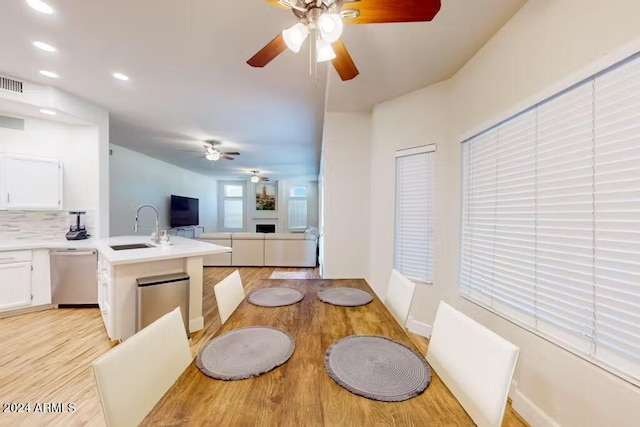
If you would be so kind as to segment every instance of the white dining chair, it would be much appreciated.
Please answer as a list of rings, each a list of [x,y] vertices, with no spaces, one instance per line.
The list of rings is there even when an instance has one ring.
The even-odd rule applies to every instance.
[[[125,427],[138,425],[192,361],[188,339],[185,330],[180,308],[178,307],[158,319],[103,355],[94,360],[92,364],[101,403],[107,425],[113,427]]]
[[[413,298],[415,290],[415,283],[400,273],[396,269],[392,269],[384,302],[391,312],[394,317],[403,328],[405,327]]]
[[[217,303],[221,324],[224,324],[226,321],[240,304],[245,296],[244,290],[238,269],[214,286],[214,291]]]
[[[497,334],[441,301],[438,308],[433,326],[426,357],[431,366],[479,427],[501,427],[508,395],[519,352],[519,348]]]

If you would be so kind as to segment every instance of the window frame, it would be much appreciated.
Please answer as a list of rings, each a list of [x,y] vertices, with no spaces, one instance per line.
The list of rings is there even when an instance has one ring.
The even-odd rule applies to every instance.
[[[433,285],[435,281],[435,262],[434,257],[435,227],[435,211],[436,199],[435,195],[436,183],[436,173],[435,175],[436,160],[434,156],[430,161],[433,168],[432,169],[429,176],[432,181],[430,184],[431,190],[431,200],[432,204],[431,209],[432,213],[430,235],[431,239],[429,243],[432,257],[430,261],[431,280],[414,277],[398,269],[396,262],[397,257],[396,244],[397,240],[396,235],[398,231],[398,159],[404,157],[423,154],[431,155],[435,156],[437,149],[437,144],[429,144],[420,146],[396,150],[394,158],[394,224],[393,263],[393,267],[412,281],[418,284],[429,285]]]
[[[633,362],[636,366],[633,374],[624,371],[622,367],[628,366],[628,362],[616,365],[610,362],[597,357],[597,348],[600,344],[595,342],[588,353],[574,345],[568,340],[564,341],[556,336],[551,335],[528,323],[468,294],[463,285],[464,252],[464,233],[466,180],[465,157],[463,152],[460,157],[460,166],[461,184],[460,203],[461,211],[459,228],[460,232],[458,276],[458,289],[460,297],[527,331],[559,348],[575,355],[581,359],[610,373],[635,386],[640,386],[640,376],[637,376],[639,362]],[[537,109],[543,105],[567,94],[583,85],[593,85],[594,89],[594,116],[593,120],[594,132],[594,150],[596,145],[596,132],[597,126],[595,112],[598,104],[602,102],[596,94],[595,88],[600,78],[634,61],[640,62],[640,53],[636,53],[603,68],[599,71],[559,91],[491,126],[462,140],[461,144],[472,143],[472,140],[484,134],[500,127],[522,115]],[[595,320],[598,315],[597,307],[590,314]],[[597,340],[597,332],[603,325],[598,326],[594,323],[595,336]],[[594,264],[598,263],[598,258],[594,253]],[[593,197],[600,194],[594,190]],[[594,166],[597,159],[594,152]],[[598,232],[597,227],[592,233]],[[594,171],[594,181],[597,176]],[[640,70],[637,77],[640,78]],[[606,344],[602,344],[606,348]]]
[[[220,181],[219,192],[219,206],[218,213],[219,217],[218,222],[220,231],[225,232],[242,232],[246,230],[247,204],[246,200],[247,198],[247,186],[245,181]],[[242,224],[241,228],[230,228],[225,226],[225,203],[227,200],[242,201]],[[242,188],[242,196],[226,196],[226,186],[237,186]]]
[[[306,185],[290,185],[288,189],[287,208],[287,227],[290,232],[301,232],[305,230],[309,227],[308,214],[309,205],[308,201],[309,191],[309,187]],[[291,224],[291,212],[290,212],[292,200],[299,201],[304,200],[306,207],[305,212],[306,210],[305,227],[292,227]],[[292,188],[305,188],[305,197],[297,196],[292,196]]]

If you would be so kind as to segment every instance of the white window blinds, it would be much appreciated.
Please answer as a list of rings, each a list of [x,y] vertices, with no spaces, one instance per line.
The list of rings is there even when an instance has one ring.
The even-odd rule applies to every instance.
[[[289,210],[288,214],[289,220],[289,229],[307,229],[307,198],[290,198],[289,201]]]
[[[635,383],[640,383],[640,60],[635,59],[597,76],[463,143],[463,200],[461,289],[465,296]]]
[[[435,145],[424,146],[396,152],[396,192],[395,223],[394,268],[406,276],[419,281],[429,283],[433,281],[433,234],[434,170],[435,164],[434,157]]]
[[[223,216],[223,226],[225,230],[242,230],[244,221],[244,186],[236,184],[224,184]]]
[[[224,229],[243,229],[243,200],[241,199],[236,200],[232,199],[226,199],[224,202]]]

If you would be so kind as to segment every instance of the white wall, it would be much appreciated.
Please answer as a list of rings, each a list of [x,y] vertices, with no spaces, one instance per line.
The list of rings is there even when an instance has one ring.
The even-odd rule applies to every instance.
[[[371,258],[368,278],[370,284],[379,296],[384,296],[393,264],[395,199],[395,151],[408,148],[432,144],[436,144],[436,201],[441,195],[441,184],[446,178],[449,160],[441,146],[447,142],[447,102],[448,88],[445,82],[376,106],[372,116],[371,196],[371,213],[370,236]],[[428,285],[417,286],[416,299],[435,308],[437,303],[422,297]],[[436,225],[440,218],[447,218],[440,208],[440,204],[436,204]],[[434,239],[437,247],[444,242],[438,233],[434,233]],[[436,250],[434,264],[437,265],[440,253]],[[434,282],[438,282],[438,268],[434,272]]]
[[[97,193],[98,208],[96,215],[96,237],[109,237],[109,112],[105,109],[57,89],[48,88],[48,103],[41,106],[47,106],[69,116],[74,117],[94,126],[92,138],[92,154],[81,161],[92,163],[92,173],[98,177],[93,181],[87,191]]]
[[[217,184],[214,178],[183,169],[176,166],[112,144],[110,147],[113,153],[110,157],[110,230],[111,236],[135,234],[133,228],[136,211],[142,204],[149,204],[158,208],[161,229],[169,229],[169,202],[171,194],[199,198],[199,213],[200,225],[205,226],[205,233],[216,229],[217,217]],[[140,224],[154,224],[153,210],[145,209],[140,215]],[[139,234],[151,234],[152,228],[142,228]]]
[[[437,301],[442,298],[519,346],[521,353],[515,376],[517,387],[512,393],[514,407],[533,425],[592,426],[636,426],[640,417],[640,389],[459,297],[459,280],[461,193],[460,142],[463,138],[483,129],[585,77],[640,47],[639,2],[632,0],[601,1],[595,0],[529,0],[510,22],[451,80],[376,106],[373,113],[372,138],[371,256],[370,281],[378,293],[385,291],[388,274],[392,267],[393,229],[393,209],[386,206],[393,200],[393,174],[391,146],[409,144],[403,140],[413,137],[437,143],[435,275],[435,283],[432,287],[420,286],[410,314],[418,320],[430,324],[434,318]]]
[[[371,118],[370,114],[327,112],[325,116],[323,154],[324,216],[322,234],[322,273],[324,278],[366,278],[369,267],[369,230],[370,196]]]

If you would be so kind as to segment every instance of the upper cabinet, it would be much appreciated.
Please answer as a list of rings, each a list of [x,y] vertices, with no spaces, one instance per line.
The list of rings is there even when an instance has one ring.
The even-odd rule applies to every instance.
[[[0,209],[23,210],[62,210],[62,163],[58,160],[23,155],[5,154],[0,157],[1,166],[0,187]]]

